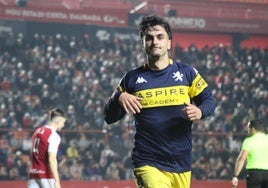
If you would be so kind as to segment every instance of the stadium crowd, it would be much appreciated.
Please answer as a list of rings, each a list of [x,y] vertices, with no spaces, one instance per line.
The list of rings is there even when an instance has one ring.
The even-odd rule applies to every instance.
[[[95,42],[89,35],[85,35],[81,38],[59,34],[54,35],[36,34],[27,40],[22,34],[11,34],[0,39],[0,180],[23,180],[27,179],[30,158],[31,136],[33,130],[46,122],[46,113],[49,108],[62,107],[68,113],[68,121],[61,133],[62,141],[59,152],[60,172],[62,180],[115,180],[132,178],[130,156],[134,130],[132,117],[127,115],[123,120],[111,126],[105,124],[103,118],[103,106],[124,73],[132,67],[138,66],[145,62],[145,57],[140,47],[140,43],[134,40],[122,40],[115,38]],[[235,160],[240,148],[242,139],[246,134],[245,128],[249,119],[258,118],[267,120],[268,114],[268,65],[268,48],[264,49],[255,48],[234,50],[230,45],[216,44],[212,47],[206,46],[201,49],[197,49],[194,44],[185,49],[179,46],[174,49],[173,58],[191,64],[204,75],[217,101],[217,108],[213,116],[207,119],[193,123],[193,171],[192,175],[193,179],[230,179],[233,171]]]

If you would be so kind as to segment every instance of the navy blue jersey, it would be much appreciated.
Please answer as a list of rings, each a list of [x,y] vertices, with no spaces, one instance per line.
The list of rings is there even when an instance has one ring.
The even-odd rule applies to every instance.
[[[214,100],[206,82],[201,76],[196,69],[188,65],[170,60],[170,64],[163,70],[151,70],[145,65],[131,71],[125,74],[116,90],[106,105],[104,111],[105,119],[108,124],[115,122],[122,118],[125,114],[124,110],[118,103],[119,96],[123,91],[140,97],[142,106],[141,113],[135,114],[135,123],[136,129],[134,146],[132,154],[133,163],[134,167],[140,167],[146,165],[150,165],[169,172],[182,172],[189,171],[191,167],[191,151],[192,147],[191,138],[191,130],[192,122],[187,119],[181,111],[185,102],[193,103],[201,109],[202,113],[202,118],[206,117],[213,113],[215,106]]]

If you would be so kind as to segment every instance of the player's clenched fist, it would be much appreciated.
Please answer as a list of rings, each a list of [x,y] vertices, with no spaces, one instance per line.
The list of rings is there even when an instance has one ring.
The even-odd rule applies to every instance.
[[[202,113],[200,109],[196,106],[192,104],[188,103],[184,103],[185,107],[182,109],[182,113],[190,120],[193,121],[201,119],[202,115]]]

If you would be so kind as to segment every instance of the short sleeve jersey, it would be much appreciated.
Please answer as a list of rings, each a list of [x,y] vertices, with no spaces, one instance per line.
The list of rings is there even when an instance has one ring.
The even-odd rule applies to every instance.
[[[252,136],[245,139],[242,145],[242,150],[248,151],[248,155],[247,160],[246,169],[263,169],[268,170],[268,135],[263,133],[257,133],[253,135]]]
[[[50,127],[48,126],[42,126],[35,131],[32,137],[32,161],[29,175],[30,179],[41,179],[45,178],[46,179],[50,179],[54,178],[49,166],[48,155],[49,152],[57,153],[58,149],[61,139],[58,133]]]

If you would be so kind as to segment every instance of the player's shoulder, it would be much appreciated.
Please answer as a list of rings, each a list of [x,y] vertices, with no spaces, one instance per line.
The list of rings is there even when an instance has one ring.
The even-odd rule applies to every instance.
[[[194,67],[190,65],[177,60],[172,60],[171,63],[172,65],[179,68],[180,69],[182,69],[188,71],[193,71],[196,69]]]
[[[40,127],[39,130],[40,131],[50,134],[52,132],[53,132],[52,126],[51,128],[49,125],[44,125]]]
[[[188,64],[184,63],[180,61],[172,61],[173,68],[184,74],[188,77],[194,77],[198,74],[198,70],[196,69],[192,66]]]
[[[143,64],[143,65],[136,67],[126,73],[126,76],[131,77],[135,75],[140,74],[148,70],[148,68],[146,64]]]

